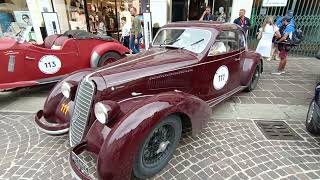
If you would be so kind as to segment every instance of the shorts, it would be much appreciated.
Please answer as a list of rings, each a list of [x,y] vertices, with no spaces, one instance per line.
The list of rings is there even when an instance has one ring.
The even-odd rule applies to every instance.
[[[280,59],[287,59],[288,53],[289,52],[285,50],[281,50],[279,54]]]
[[[279,57],[282,59],[286,59],[288,55],[288,53],[290,49],[290,45],[279,43],[278,45],[278,49],[280,53],[279,52]]]

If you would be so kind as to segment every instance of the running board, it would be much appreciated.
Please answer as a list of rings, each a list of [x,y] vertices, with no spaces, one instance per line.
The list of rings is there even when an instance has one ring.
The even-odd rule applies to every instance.
[[[233,95],[245,89],[247,87],[245,86],[240,86],[227,93],[223,95],[208,101],[206,101],[210,107],[212,107],[218,104],[226,99],[231,97]]]

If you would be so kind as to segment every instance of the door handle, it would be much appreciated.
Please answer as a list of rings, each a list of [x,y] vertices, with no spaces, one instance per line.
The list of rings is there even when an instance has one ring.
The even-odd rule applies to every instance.
[[[27,56],[25,58],[28,60],[34,60],[35,58]]]

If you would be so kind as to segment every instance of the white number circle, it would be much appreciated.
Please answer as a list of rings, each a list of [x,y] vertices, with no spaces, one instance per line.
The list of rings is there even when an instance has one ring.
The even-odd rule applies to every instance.
[[[45,74],[54,74],[58,72],[60,70],[61,66],[61,62],[59,58],[53,55],[46,55],[41,58],[38,64],[38,66],[41,72],[43,72]]]
[[[226,85],[229,78],[229,71],[227,67],[228,66],[222,65],[224,66],[219,67],[216,72],[214,76],[213,83],[213,85],[216,90],[220,90],[221,89]]]

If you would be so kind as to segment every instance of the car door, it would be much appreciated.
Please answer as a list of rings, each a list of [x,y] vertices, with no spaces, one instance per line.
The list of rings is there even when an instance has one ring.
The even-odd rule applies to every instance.
[[[235,89],[240,86],[239,73],[239,64],[240,56],[239,49],[238,32],[231,30],[226,30],[219,33],[211,47],[206,57],[202,60],[197,68],[198,74],[202,75],[199,80],[198,93],[201,98],[208,101],[219,97]]]
[[[56,49],[51,49],[34,46],[31,46],[25,54],[25,65],[28,72],[26,75],[31,80],[37,80],[58,77],[82,68],[81,65],[81,60],[79,63],[78,54],[78,49],[73,39],[68,39]]]

